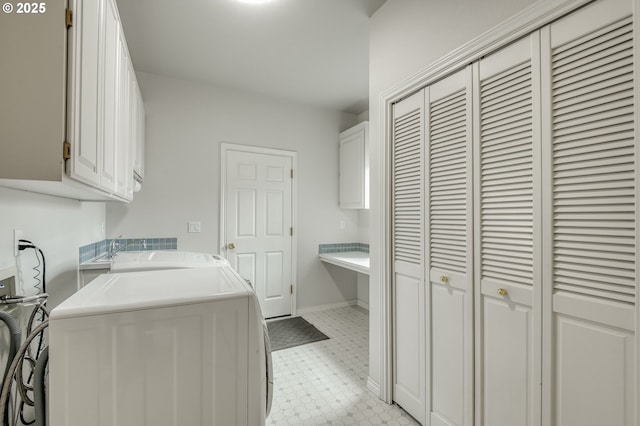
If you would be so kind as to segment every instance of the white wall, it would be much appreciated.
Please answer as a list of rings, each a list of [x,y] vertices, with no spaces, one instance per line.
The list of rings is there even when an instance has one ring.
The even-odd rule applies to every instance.
[[[475,38],[506,19],[532,4],[535,0],[430,0],[389,0],[372,16],[370,28],[370,98],[369,102],[370,122],[371,169],[371,207],[369,219],[371,232],[370,319],[370,384],[374,387],[379,385],[381,376],[380,353],[381,349],[380,332],[379,290],[381,285],[389,285],[381,275],[382,251],[380,231],[383,227],[381,189],[384,184],[382,173],[384,168],[379,155],[382,141],[379,134],[380,118],[380,97],[382,93],[410,77],[461,45]]]
[[[290,150],[298,152],[298,170],[294,173],[298,181],[297,226],[298,248],[298,286],[297,303],[299,308],[343,302],[357,298],[355,275],[340,268],[330,268],[318,260],[318,243],[355,242],[358,236],[358,212],[338,209],[338,133],[356,123],[356,116],[265,97],[236,90],[193,83],[151,74],[139,73],[138,78],[144,99],[146,112],[146,174],[142,189],[131,204],[108,204],[107,209],[107,236],[142,237],[178,237],[178,249],[220,253],[219,228],[220,142],[225,142]],[[187,221],[201,221],[202,233],[187,233]],[[340,230],[340,221],[346,222],[346,229]]]
[[[47,291],[50,295],[48,306],[53,308],[77,290],[77,273],[79,254],[79,247],[102,239],[102,225],[105,220],[105,204],[100,202],[83,202],[0,187],[0,269],[18,265],[28,291],[33,284],[31,267],[35,265],[33,251],[26,250],[16,259],[13,253],[13,229],[23,229],[25,239],[32,241],[43,250],[46,258],[46,271]]]

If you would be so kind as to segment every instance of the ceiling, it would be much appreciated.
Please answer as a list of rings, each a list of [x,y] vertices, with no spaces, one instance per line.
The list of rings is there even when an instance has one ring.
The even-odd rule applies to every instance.
[[[276,0],[260,5],[242,3],[234,0],[117,0],[118,5],[134,67],[139,72],[148,72],[193,81],[236,88],[322,107],[353,113],[360,113],[368,108],[369,18],[386,0]]]

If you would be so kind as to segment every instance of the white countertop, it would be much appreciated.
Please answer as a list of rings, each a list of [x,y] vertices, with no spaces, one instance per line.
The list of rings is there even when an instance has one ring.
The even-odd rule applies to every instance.
[[[92,270],[103,269],[110,270],[112,261],[105,257],[101,257],[101,258],[88,261],[84,262],[79,265],[79,270]]]
[[[369,253],[352,251],[350,252],[324,253],[319,255],[320,259],[324,262],[332,264],[364,274],[369,274],[370,266],[370,257]]]

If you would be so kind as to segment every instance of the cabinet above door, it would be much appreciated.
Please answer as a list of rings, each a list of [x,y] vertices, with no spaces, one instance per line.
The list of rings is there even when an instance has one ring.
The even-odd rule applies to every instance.
[[[340,194],[339,207],[347,209],[369,209],[369,140],[368,122],[363,122],[339,134],[340,136],[340,146],[339,150],[340,160]]]

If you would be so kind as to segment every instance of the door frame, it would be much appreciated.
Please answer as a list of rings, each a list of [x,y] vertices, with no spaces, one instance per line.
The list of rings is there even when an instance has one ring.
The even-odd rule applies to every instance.
[[[291,241],[291,273],[293,289],[291,300],[291,316],[297,315],[297,217],[297,152],[285,150],[222,142],[220,144],[220,221],[219,244],[219,250],[224,250],[226,259],[226,243],[227,238],[226,231],[226,190],[227,152],[234,151],[257,154],[274,155],[284,157],[289,157],[291,160],[293,175],[291,186],[291,208],[292,226],[294,230]]]
[[[377,210],[380,214],[374,216],[372,242],[378,241],[380,245],[378,250],[374,249],[371,257],[373,290],[378,292],[378,305],[370,305],[371,313],[371,333],[379,333],[376,337],[369,340],[381,342],[379,347],[370,347],[370,366],[379,366],[379,371],[369,371],[368,388],[385,402],[392,403],[393,395],[393,372],[392,299],[391,288],[393,269],[391,265],[391,220],[392,216],[391,187],[392,180],[391,151],[393,116],[393,104],[401,100],[492,52],[550,23],[590,2],[592,0],[542,0],[527,7],[509,19],[504,21],[485,33],[456,49],[407,79],[381,93],[378,100],[380,118],[377,129],[371,129],[372,140],[377,136],[379,141],[376,151],[378,160],[372,159],[378,174],[377,178],[382,184],[379,204],[371,206],[372,210]],[[634,0],[634,13],[640,9],[639,0]],[[636,346],[640,353],[640,338]],[[640,323],[640,314],[636,322]],[[639,291],[636,299],[640,299]],[[375,354],[376,358],[371,358]]]

